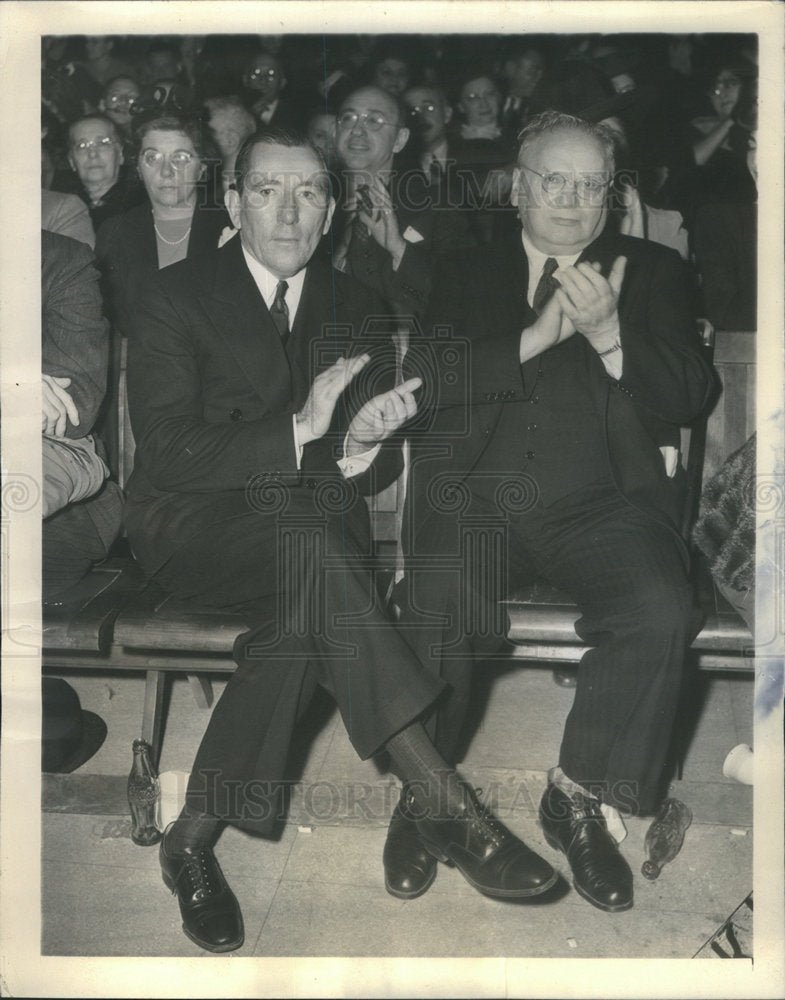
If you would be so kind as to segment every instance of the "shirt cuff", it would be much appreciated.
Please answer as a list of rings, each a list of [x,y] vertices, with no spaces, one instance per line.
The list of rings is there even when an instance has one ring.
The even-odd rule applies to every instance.
[[[621,378],[623,367],[623,350],[619,350],[600,358],[608,374],[617,381]]]
[[[294,442],[296,467],[298,471],[300,471],[303,448],[299,442],[296,419],[297,415],[296,413],[292,415],[293,423],[293,438]]]
[[[366,471],[373,462],[379,452],[382,444],[378,443],[370,450],[349,457],[345,456],[337,461],[337,465],[345,478],[352,478]],[[346,438],[344,441],[344,452],[346,449]]]

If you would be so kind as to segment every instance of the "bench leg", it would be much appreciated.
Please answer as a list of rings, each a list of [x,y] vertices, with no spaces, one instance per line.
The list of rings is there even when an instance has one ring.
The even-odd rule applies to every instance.
[[[189,674],[188,679],[195,701],[198,707],[202,709],[208,709],[212,706],[213,700],[213,692],[210,678],[204,675],[197,675]]]
[[[152,748],[153,763],[157,770],[159,764],[163,732],[163,709],[167,671],[157,670],[147,670],[146,675],[145,693],[142,726],[142,739],[146,740]]]

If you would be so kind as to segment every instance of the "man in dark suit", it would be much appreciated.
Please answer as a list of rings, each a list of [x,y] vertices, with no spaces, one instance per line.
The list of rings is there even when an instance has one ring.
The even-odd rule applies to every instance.
[[[680,686],[684,654],[697,628],[687,576],[687,551],[677,530],[679,481],[664,459],[678,443],[678,425],[694,418],[707,401],[712,378],[700,355],[678,255],[655,244],[606,233],[607,194],[614,167],[612,135],[602,127],[553,111],[534,118],[523,134],[512,190],[523,228],[511,244],[466,253],[437,272],[425,327],[434,337],[410,348],[406,363],[424,378],[419,423],[412,426],[413,441],[403,535],[407,564],[401,625],[417,654],[451,689],[433,725],[438,750],[452,763],[469,702],[472,662],[507,654],[507,617],[498,602],[512,587],[541,576],[572,595],[583,614],[575,630],[592,647],[581,661],[574,704],[566,723],[558,766],[551,771],[539,814],[548,843],[566,852],[577,891],[601,910],[622,911],[633,904],[632,874],[608,830],[606,817],[621,820],[615,810],[650,812],[658,799]],[[412,846],[412,864],[407,866],[398,819],[387,836],[388,882],[417,880],[426,888],[431,874]],[[440,386],[438,399],[429,407],[429,382]]]
[[[417,831],[433,854],[453,861],[476,888],[492,896],[531,897],[555,885],[555,871],[501,825],[437,753],[419,720],[443,689],[441,683],[424,670],[381,608],[368,566],[369,518],[360,493],[378,491],[400,471],[400,448],[391,446],[391,436],[415,411],[416,378],[392,388],[389,335],[375,339],[368,318],[384,325],[388,310],[372,292],[312,257],[333,213],[326,166],[318,151],[297,133],[267,130],[248,138],[237,157],[237,189],[227,193],[227,206],[239,234],[220,249],[162,270],[143,296],[129,349],[128,392],[137,450],[125,519],[136,559],[165,589],[199,605],[243,611],[253,628],[234,648],[238,665],[211,717],[193,767],[182,816],[164,833],[160,856],[164,882],[178,896],[185,934],[208,951],[231,951],[243,943],[242,913],[212,851],[223,820],[263,835],[273,828],[281,780],[297,718],[320,683],[335,697],[352,743],[363,759],[385,747],[401,776],[416,787]]]
[[[433,208],[426,178],[415,162],[406,169],[399,159],[410,137],[405,108],[391,93],[373,85],[354,90],[343,102],[337,117],[335,146],[345,188],[334,220],[331,244],[334,265],[384,296],[400,316],[421,317],[428,301],[432,263],[454,249],[475,244],[465,220],[454,210]]]

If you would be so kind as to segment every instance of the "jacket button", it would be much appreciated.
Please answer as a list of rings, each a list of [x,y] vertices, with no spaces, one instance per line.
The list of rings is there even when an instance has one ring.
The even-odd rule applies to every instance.
[[[535,395],[530,398],[529,402],[533,405],[539,402],[539,397]]]
[[[312,478],[308,478],[305,482],[306,487],[309,489],[315,489],[317,485],[316,479]]]
[[[243,416],[242,410],[236,408],[231,411],[229,415],[231,421],[235,422],[241,420]]]
[[[527,426],[527,430],[530,431],[535,431],[538,429],[538,425],[536,423],[532,423]]]
[[[533,459],[535,456],[535,452],[530,450],[525,453],[525,457],[529,460]]]

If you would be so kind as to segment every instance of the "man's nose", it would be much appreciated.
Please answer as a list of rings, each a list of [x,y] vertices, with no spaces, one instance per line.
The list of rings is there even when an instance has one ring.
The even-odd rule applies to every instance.
[[[166,176],[174,176],[174,169],[171,162],[171,158],[164,156],[161,166],[161,173]]]
[[[93,144],[87,147],[88,151],[88,157],[95,158],[99,156],[99,150],[97,146]]]
[[[573,178],[567,178],[564,182],[562,189],[552,197],[552,203],[557,206],[562,207],[574,207],[578,201],[577,188],[577,181]]]
[[[298,219],[298,214],[296,201],[292,198],[287,198],[281,204],[278,215],[279,221],[287,225],[292,225],[296,223]]]

